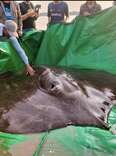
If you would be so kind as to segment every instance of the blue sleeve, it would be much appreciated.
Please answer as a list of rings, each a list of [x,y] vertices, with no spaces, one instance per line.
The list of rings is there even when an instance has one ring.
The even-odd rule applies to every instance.
[[[28,58],[24,50],[19,43],[16,37],[12,36],[11,38],[10,36],[10,39],[14,48],[15,48],[17,52],[22,59],[23,61],[26,65],[29,64]]]

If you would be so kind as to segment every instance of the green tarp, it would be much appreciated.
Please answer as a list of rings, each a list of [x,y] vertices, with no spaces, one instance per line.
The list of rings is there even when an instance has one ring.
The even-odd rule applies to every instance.
[[[36,66],[43,64],[53,66],[64,66],[77,68],[96,69],[104,70],[112,73],[116,74],[116,19],[115,21],[116,13],[116,6],[100,13],[95,16],[87,17],[78,17],[70,24],[58,24],[50,26],[45,32],[30,32],[23,37],[21,42],[27,53],[29,57],[31,62]],[[98,128],[84,127],[86,128],[70,126],[64,129],[60,129],[49,132],[32,135],[15,135],[0,133],[0,156],[60,156],[58,155],[65,156],[116,156],[116,136],[107,131],[102,130]],[[20,69],[24,66],[21,61],[16,52],[8,41],[0,41],[0,72],[11,71],[16,71]],[[116,108],[114,108],[111,113],[109,119],[109,124],[112,125],[116,124]]]
[[[2,39],[0,42],[0,73],[9,72],[7,71],[16,72],[22,70],[24,67],[24,65],[22,61],[16,51],[13,47],[10,41],[11,40]],[[30,63],[34,63],[33,62],[36,56],[38,50],[41,44],[44,32],[43,31],[39,31],[33,30],[32,31],[27,33],[20,39],[19,40],[20,43],[25,50],[28,57],[29,57]]]
[[[75,20],[72,24],[65,25],[56,25],[49,27],[45,34],[43,41],[40,48],[38,52],[38,56],[36,60],[36,65],[44,64],[48,65],[69,66],[75,67],[79,66],[82,68],[93,69],[97,69],[104,70],[109,72],[116,73],[116,40],[116,19],[115,21],[116,13],[116,9],[114,6],[114,8],[107,10],[103,11],[103,12],[96,15],[97,16],[85,17],[77,17]]]

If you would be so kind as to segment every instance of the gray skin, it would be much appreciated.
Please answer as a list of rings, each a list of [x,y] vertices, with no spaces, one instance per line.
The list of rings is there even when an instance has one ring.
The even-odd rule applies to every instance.
[[[94,86],[87,81],[81,81],[76,78],[70,73],[63,70],[57,72],[56,73],[57,69],[54,70],[49,68],[44,68],[37,74],[36,80],[37,88],[33,91],[32,91],[30,95],[14,101],[9,109],[3,108],[0,119],[0,131],[11,133],[23,134],[32,133],[36,133],[48,131],[54,129],[61,128],[65,127],[69,125],[86,126],[93,126],[105,129],[109,129],[108,122],[108,117],[112,107],[115,103],[115,96],[112,90],[106,86],[102,86],[102,90]]]

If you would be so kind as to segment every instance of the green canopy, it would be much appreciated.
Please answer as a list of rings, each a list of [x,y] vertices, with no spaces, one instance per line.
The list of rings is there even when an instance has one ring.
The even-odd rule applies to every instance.
[[[42,65],[59,66],[64,66],[78,68],[103,70],[111,73],[116,74],[116,18],[116,6],[100,13],[95,16],[85,17],[77,17],[72,23],[68,24],[58,24],[49,26],[45,32],[29,32],[23,36],[23,37],[20,41],[22,45],[25,49],[29,57],[31,62],[36,66]],[[31,135],[15,135],[3,133],[0,133],[0,156],[60,156],[58,155],[65,156],[116,156],[116,136],[107,131],[98,128],[69,126],[65,128],[43,133]],[[16,52],[11,45],[9,40],[0,42],[0,72],[2,73],[8,71],[16,71],[20,70],[24,66]],[[113,108],[109,118],[109,125],[116,125],[116,108]]]

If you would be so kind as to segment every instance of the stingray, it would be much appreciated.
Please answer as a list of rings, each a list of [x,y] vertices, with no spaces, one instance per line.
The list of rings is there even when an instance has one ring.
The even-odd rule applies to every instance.
[[[116,103],[116,76],[105,72],[93,70],[82,70],[62,68],[57,68],[41,67],[37,69],[36,76],[29,78],[24,78],[24,79],[12,77],[7,80],[1,79],[0,88],[1,89],[0,96],[0,131],[9,133],[22,134],[34,133],[45,132],[47,131],[65,127],[70,125],[81,126],[90,126],[97,127],[103,129],[109,130],[110,128],[108,121],[109,114]]]

